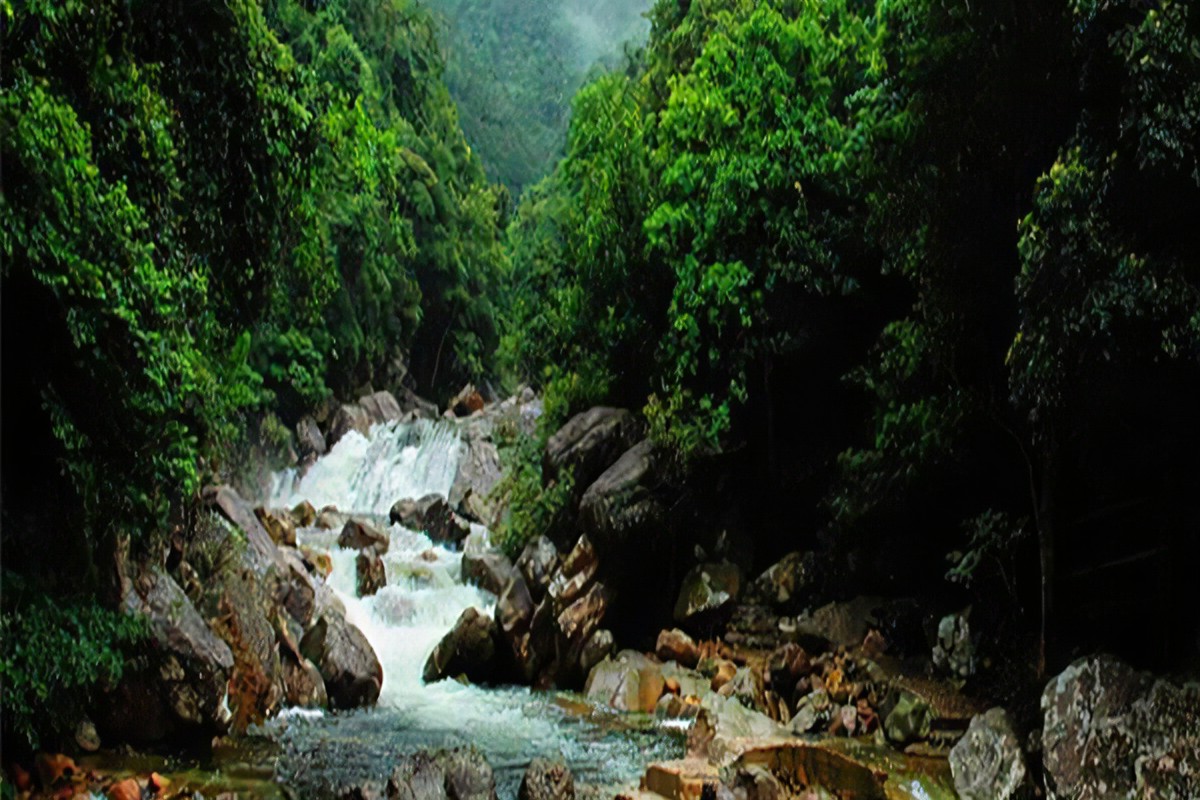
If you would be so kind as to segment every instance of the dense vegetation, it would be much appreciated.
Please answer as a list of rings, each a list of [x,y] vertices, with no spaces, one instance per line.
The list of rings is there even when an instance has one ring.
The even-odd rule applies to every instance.
[[[764,556],[819,543],[840,552],[872,590],[958,585],[991,629],[1062,649],[1152,640],[1163,663],[1197,650],[1186,571],[1196,560],[1200,376],[1200,12],[1183,0],[891,0],[658,0],[649,39],[575,93],[563,158],[507,218],[512,194],[536,179],[559,148],[566,100],[595,58],[578,46],[581,29],[543,4],[439,2],[449,26],[451,67],[444,75],[437,19],[413,0],[204,0],[188,3],[1,0],[3,68],[0,72],[4,570],[23,573],[20,593],[6,573],[3,623],[6,724],[30,735],[29,708],[46,697],[109,679],[133,630],[89,608],[95,596],[111,602],[111,561],[126,540],[149,554],[173,531],[188,531],[203,483],[229,477],[239,441],[289,436],[285,426],[333,398],[404,382],[441,399],[467,379],[533,383],[545,396],[544,438],[571,414],[599,402],[637,409],[681,472],[711,465],[736,476],[738,497]],[[513,547],[546,525],[569,493],[541,483],[537,442],[529,442],[505,487],[516,503],[502,533]],[[61,630],[79,630],[88,643],[75,668],[37,678]],[[623,22],[600,36],[606,53],[631,30]],[[1150,585],[1158,591],[1151,620],[1136,601]],[[53,529],[56,552],[34,545]],[[464,107],[463,132],[447,81]]]
[[[1176,587],[1154,613],[1157,631],[1189,631],[1178,555],[1195,553],[1197,469],[1188,457],[1198,443],[1193,417],[1200,390],[1200,240],[1191,221],[1200,209],[1200,14],[1183,2],[966,3],[920,0],[893,3],[713,0],[655,5],[651,40],[639,64],[590,84],[576,98],[566,158],[523,202],[512,225],[501,365],[510,375],[541,380],[550,430],[569,413],[601,401],[644,408],[654,436],[687,465],[726,456],[747,466],[743,497],[763,532],[789,525],[828,533],[873,586],[938,583],[950,553],[950,578],[973,589],[992,625],[1040,633],[1068,649],[1146,631],[1137,611],[1140,588],[1159,579]],[[1054,614],[1056,585],[1074,595],[1076,606]],[[1190,651],[1187,632],[1151,659]],[[1060,616],[1072,628],[1065,638],[1046,628]],[[762,533],[768,550],[796,546]]]
[[[444,23],[443,49],[446,55],[446,83],[460,110],[463,129],[468,140],[478,151],[490,178],[505,185],[513,199],[549,172],[562,153],[572,98],[590,72],[618,62],[623,47],[635,47],[644,42],[648,25],[643,17],[651,0],[432,0],[427,4]]]
[[[412,376],[432,393],[480,373],[497,337],[489,302],[504,259],[500,241],[503,203],[466,143],[444,84],[432,17],[412,2],[351,0],[318,4],[216,0],[202,3],[4,2],[0,110],[3,319],[4,567],[39,577],[54,593],[87,595],[108,589],[113,554],[126,538],[147,553],[172,530],[187,529],[202,484],[238,469],[234,445],[271,413],[288,423],[331,397]],[[6,613],[20,614],[23,593],[5,591]],[[35,545],[48,529],[59,531],[54,553]],[[5,655],[8,684],[20,665]]]

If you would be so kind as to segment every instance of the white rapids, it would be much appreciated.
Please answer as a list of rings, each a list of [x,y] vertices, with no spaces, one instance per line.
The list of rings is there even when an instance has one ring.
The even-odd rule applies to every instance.
[[[362,630],[377,653],[385,675],[378,707],[367,715],[368,736],[400,738],[405,745],[437,747],[470,743],[479,747],[495,766],[504,790],[504,770],[518,770],[534,756],[564,756],[587,781],[626,781],[635,775],[653,743],[637,743],[565,714],[554,702],[555,695],[518,688],[487,689],[448,680],[426,685],[420,680],[427,657],[465,609],[473,605],[491,615],[495,597],[461,581],[461,553],[435,544],[422,533],[391,524],[389,550],[383,557],[388,584],[374,596],[358,598],[355,587],[355,552],[337,547],[338,531],[303,529],[297,533],[301,544],[330,554],[334,568],[328,582],[345,605],[348,620]],[[422,421],[407,424],[391,423],[375,426],[366,437],[350,431],[300,478],[293,469],[276,474],[271,506],[288,508],[306,499],[319,509],[330,504],[342,512],[383,520],[396,500],[434,493],[448,495],[463,447],[454,423]],[[486,538],[487,530],[473,525],[472,538]]]

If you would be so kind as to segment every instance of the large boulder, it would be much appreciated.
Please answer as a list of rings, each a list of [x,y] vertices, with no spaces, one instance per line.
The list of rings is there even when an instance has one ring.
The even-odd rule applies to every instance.
[[[423,680],[428,683],[462,675],[474,683],[484,683],[492,681],[496,675],[497,659],[498,627],[493,619],[473,607],[465,610],[453,627],[433,650],[426,663],[423,674]]]
[[[234,669],[230,678],[228,703],[234,714],[233,727],[239,732],[282,709],[285,696],[284,678],[278,644],[279,632],[286,624],[287,613],[283,604],[293,590],[287,578],[290,571],[276,571],[273,567],[264,577],[256,576],[250,569],[232,569],[225,572],[212,588],[216,601],[216,615],[210,622],[211,629],[226,642],[234,655]],[[294,606],[303,605],[303,596],[297,591]]]
[[[852,647],[862,643],[868,630],[874,625],[874,611],[884,603],[877,597],[861,596],[845,601],[831,602],[797,618],[795,635],[799,637],[800,643],[810,652],[817,652],[830,647]]]
[[[386,553],[389,545],[388,535],[363,520],[351,519],[345,523],[338,538],[338,546],[345,549],[356,549],[360,550],[369,548],[380,554]]]
[[[396,502],[389,513],[390,521],[415,531],[425,532],[433,541],[454,544],[460,544],[470,533],[470,526],[468,522],[453,511],[445,497],[435,493],[416,499],[404,499]]]
[[[517,572],[509,559],[501,551],[489,550],[482,552],[472,552],[464,549],[461,571],[464,580],[493,594],[499,596],[504,588]]]
[[[340,406],[334,415],[329,427],[326,439],[328,448],[332,449],[349,431],[356,431],[364,437],[368,435],[372,422],[370,414],[361,406],[357,404],[345,404]]]
[[[637,651],[625,650],[612,657],[606,658],[594,667],[588,676],[583,692],[590,702],[609,706],[620,711],[653,713],[666,685],[659,663]]]
[[[786,729],[762,713],[749,709],[735,698],[727,698],[717,694],[708,694],[702,699],[696,721],[688,733],[687,746],[688,755],[707,759],[716,765],[725,766],[735,760],[747,742],[787,736]]]
[[[659,659],[663,661],[675,661],[686,667],[695,667],[700,659],[700,651],[698,646],[690,636],[681,630],[677,629],[661,631],[657,638],[655,652]]]
[[[368,548],[360,551],[356,558],[356,591],[359,597],[365,597],[374,595],[386,585],[386,569],[382,559],[374,548]]]
[[[400,419],[403,413],[400,405],[392,394],[386,391],[379,391],[360,398],[358,404],[365,412],[371,424],[380,424]]]
[[[1092,656],[1075,662],[1045,686],[1041,700],[1043,716],[1042,747],[1047,794],[1051,798],[1090,800],[1120,797],[1151,797],[1172,800],[1200,797],[1200,687],[1194,684],[1181,687],[1139,672],[1110,656]]]
[[[584,650],[594,633],[598,631],[610,604],[611,595],[604,585],[594,582],[587,591],[559,613],[556,619],[556,625],[559,632],[556,644],[556,651],[559,668],[558,682],[562,686],[578,687],[587,673],[583,671],[581,663]]]
[[[534,757],[525,773],[518,792],[518,800],[574,800],[575,792],[573,775],[564,762]]]
[[[105,738],[142,744],[171,740],[203,742],[228,730],[232,718],[224,703],[228,681],[235,665],[231,649],[211,631],[179,585],[161,569],[155,569],[128,585],[122,606],[127,613],[143,615],[147,620],[153,645],[144,668],[126,671],[119,685],[101,699],[96,710],[96,722]]]
[[[646,553],[651,550],[656,536],[661,533],[667,522],[667,507],[660,493],[661,467],[659,456],[651,440],[644,440],[626,451],[586,489],[580,501],[579,520],[584,532],[590,536],[602,558],[620,557],[636,552]]]
[[[464,437],[460,457],[448,496],[451,507],[469,519],[488,526],[493,526],[499,514],[491,493],[503,475],[498,448],[490,437],[479,434],[471,434]]]
[[[298,445],[300,459],[307,461],[312,461],[327,452],[327,444],[324,436],[320,430],[318,423],[310,416],[305,416],[298,421],[295,427],[295,433]]]
[[[270,535],[255,513],[252,505],[241,497],[236,490],[227,485],[208,487],[204,493],[204,499],[224,518],[244,533],[247,545],[245,557],[250,567],[257,573],[261,575],[278,562],[278,551]]]
[[[540,601],[549,586],[559,562],[559,555],[556,547],[548,537],[539,535],[526,544],[516,563],[516,567],[521,573],[535,601]]]
[[[741,573],[737,566],[729,562],[699,564],[685,576],[674,610],[674,620],[687,628],[697,630],[711,627],[727,618],[731,613],[741,591]]]
[[[548,440],[543,459],[543,475],[545,480],[555,480],[569,470],[572,474],[577,497],[624,453],[638,441],[642,432],[641,426],[629,411],[615,408],[595,407],[574,416]]]
[[[374,705],[378,699],[383,679],[382,668],[373,649],[363,633],[332,608],[326,608],[319,616],[300,642],[300,653],[317,666],[323,679],[330,704],[335,710]]]
[[[311,708],[325,708],[328,704],[328,698],[320,671],[314,663],[302,656],[298,658],[285,649],[282,659],[283,673],[287,704],[292,707]]]
[[[951,750],[949,759],[956,790],[962,800],[1009,800],[1015,796],[1025,782],[1026,772],[1020,741],[1006,711],[1001,708],[994,708],[973,718],[966,733]]]
[[[751,597],[781,609],[793,607],[811,586],[814,580],[812,559],[801,552],[791,552],[769,567],[752,582],[749,591]]]
[[[399,765],[394,768],[386,787],[386,797],[390,800],[496,800],[495,780],[493,770],[484,757],[475,749],[469,747],[430,752],[424,750],[402,758]]]

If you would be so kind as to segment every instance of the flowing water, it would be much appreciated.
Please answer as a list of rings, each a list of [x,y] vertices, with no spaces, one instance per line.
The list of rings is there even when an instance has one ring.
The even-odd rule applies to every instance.
[[[391,524],[389,549],[384,558],[388,585],[371,598],[355,596],[355,552],[337,547],[337,532],[309,529],[299,532],[300,544],[329,552],[334,566],[328,582],[346,606],[348,619],[366,634],[383,666],[384,680],[377,709],[347,713],[287,712],[268,729],[282,743],[279,777],[299,790],[316,793],[363,776],[386,777],[396,754],[419,748],[475,744],[495,768],[501,797],[513,797],[526,764],[535,756],[562,757],[572,768],[578,781],[609,785],[633,783],[647,761],[677,757],[683,748],[678,735],[587,707],[573,695],[514,688],[483,688],[446,681],[424,685],[420,676],[429,653],[467,607],[476,606],[491,614],[495,597],[461,581],[461,553],[430,542],[423,534]],[[461,445],[456,428],[448,422],[377,425],[367,437],[351,431],[300,478],[291,470],[277,476],[272,506],[292,506],[303,500],[385,522],[388,510],[396,500],[436,492],[447,496],[456,471]],[[476,525],[471,537],[478,545],[486,541],[487,531]]]

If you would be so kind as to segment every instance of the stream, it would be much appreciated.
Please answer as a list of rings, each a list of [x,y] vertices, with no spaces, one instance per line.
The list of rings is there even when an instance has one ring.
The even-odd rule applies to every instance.
[[[271,506],[288,508],[306,499],[318,509],[330,504],[342,512],[373,519],[390,533],[390,547],[384,558],[388,585],[372,597],[358,598],[355,591],[355,551],[337,547],[338,531],[303,529],[297,533],[301,545],[329,553],[334,567],[328,582],[345,605],[348,620],[360,628],[373,645],[385,674],[377,708],[340,714],[288,709],[263,730],[280,745],[275,775],[302,796],[314,796],[363,778],[386,779],[396,755],[422,747],[475,745],[494,766],[500,798],[514,798],[526,765],[536,756],[561,758],[570,766],[578,782],[611,786],[635,784],[647,762],[680,756],[683,749],[681,733],[656,727],[652,720],[631,718],[591,707],[571,692],[533,692],[524,688],[482,688],[449,680],[425,685],[420,676],[429,653],[467,607],[476,606],[492,614],[495,597],[461,581],[461,552],[433,544],[426,535],[387,523],[388,510],[396,500],[433,493],[448,495],[462,446],[456,427],[446,421],[379,424],[366,436],[350,431],[300,478],[293,469],[276,475]],[[487,530],[476,524],[466,546],[486,546]]]

